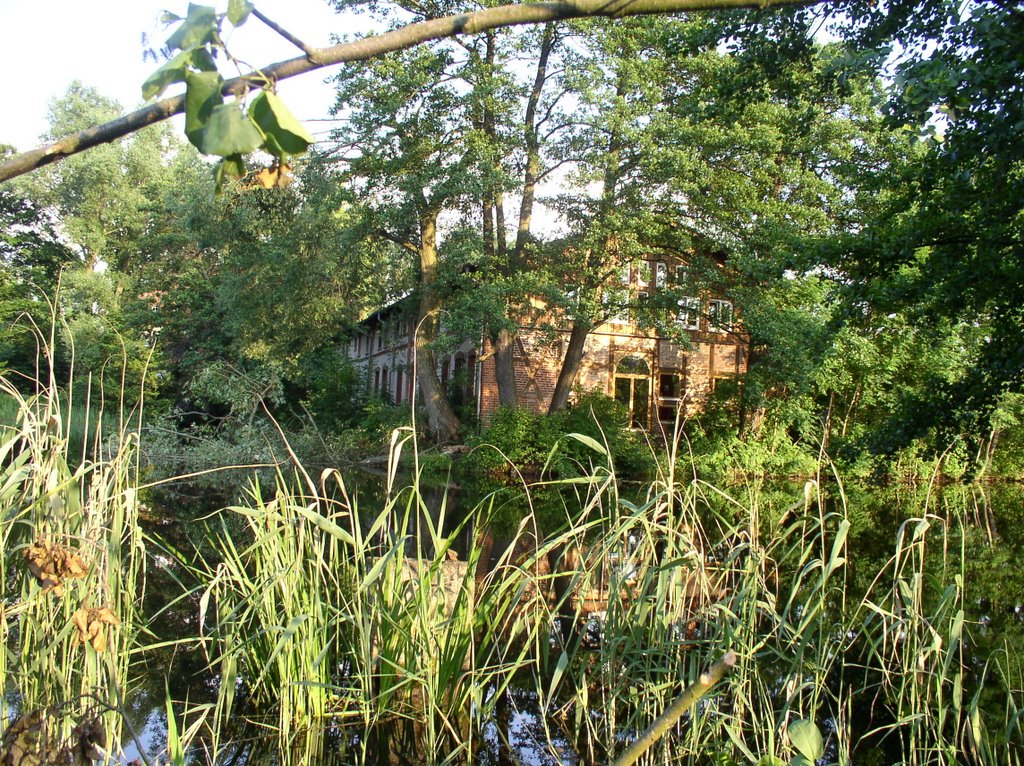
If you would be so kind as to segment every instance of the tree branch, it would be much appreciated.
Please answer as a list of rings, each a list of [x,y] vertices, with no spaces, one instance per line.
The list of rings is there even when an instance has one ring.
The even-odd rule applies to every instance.
[[[300,39],[296,37],[283,28],[254,7],[251,7],[251,13],[267,26],[293,45],[303,51],[311,62],[316,63],[320,60],[320,49],[308,45]]]
[[[229,80],[222,91],[226,95],[237,95],[252,87],[260,87],[266,78],[279,81],[339,63],[364,60],[412,47],[426,42],[464,34],[475,34],[491,29],[586,17],[620,17],[727,9],[759,9],[786,5],[811,6],[832,0],[549,0],[524,4],[512,4],[410,24],[393,31],[317,50],[316,61],[307,56],[279,62],[260,69],[260,75],[251,74]],[[46,146],[16,156],[0,164],[0,183],[98,145],[111,142],[184,111],[184,94],[150,105],[118,119],[68,136]]]

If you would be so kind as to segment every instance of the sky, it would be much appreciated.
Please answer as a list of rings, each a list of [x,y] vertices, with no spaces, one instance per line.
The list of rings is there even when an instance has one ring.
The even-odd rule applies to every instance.
[[[46,130],[48,105],[76,79],[121,103],[127,111],[141,105],[141,84],[158,65],[142,59],[145,47],[159,48],[170,33],[159,21],[164,9],[184,17],[188,6],[187,0],[0,0],[0,71],[5,72],[3,98],[0,102],[0,143],[12,144],[22,151],[40,146],[39,135]],[[353,33],[351,18],[338,17],[325,0],[254,0],[262,13],[311,46],[330,45],[330,33]],[[302,55],[297,49],[252,17],[236,31],[225,24],[227,47],[236,58],[258,66]],[[333,100],[333,88],[322,81],[333,71],[313,72],[280,83],[278,92],[301,120],[324,118]],[[226,10],[227,0],[207,0],[220,11]],[[327,128],[323,124],[310,123],[306,126],[315,134]],[[182,86],[172,86],[164,95],[175,95]],[[144,47],[143,35],[151,41]]]

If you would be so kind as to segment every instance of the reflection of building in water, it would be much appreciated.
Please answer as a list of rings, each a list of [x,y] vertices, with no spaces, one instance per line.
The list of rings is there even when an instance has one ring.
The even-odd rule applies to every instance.
[[[621,280],[605,296],[607,319],[589,333],[574,389],[603,392],[627,406],[632,427],[658,430],[660,424],[673,423],[680,408],[686,415],[699,408],[721,380],[736,380],[747,371],[749,343],[730,301],[700,289],[687,296],[687,267],[658,261],[643,261],[623,270]],[[364,370],[366,387],[396,405],[408,401],[413,394],[412,337],[416,305],[408,299],[383,307],[362,321],[349,343],[349,357]],[[537,303],[531,325],[520,328],[514,351],[517,392],[519,405],[536,412],[548,411],[568,342],[568,321]],[[494,359],[488,341],[480,343],[465,342],[452,352],[438,354],[439,376],[456,408],[471,406],[485,425],[499,405]]]

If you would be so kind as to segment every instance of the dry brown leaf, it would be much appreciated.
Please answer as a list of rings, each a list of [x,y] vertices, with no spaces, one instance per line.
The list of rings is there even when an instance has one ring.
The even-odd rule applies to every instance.
[[[45,591],[52,590],[55,595],[63,596],[65,580],[85,577],[88,571],[85,562],[74,549],[59,543],[51,543],[40,538],[23,553],[31,573],[37,580]]]
[[[105,651],[107,644],[106,625],[114,626],[119,625],[119,621],[112,611],[106,607],[99,609],[82,607],[72,617],[72,622],[78,631],[75,637],[77,643],[89,643],[98,654]]]
[[[257,175],[258,182],[266,189],[271,189],[277,187],[284,188],[288,186],[292,183],[293,179],[291,172],[291,166],[287,164],[281,165],[275,164],[261,170]]]

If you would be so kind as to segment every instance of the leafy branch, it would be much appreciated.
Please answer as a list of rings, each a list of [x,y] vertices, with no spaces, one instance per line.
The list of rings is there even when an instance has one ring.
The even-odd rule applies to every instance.
[[[267,129],[258,123],[250,130],[242,125],[245,118],[238,103],[225,103],[224,97],[244,98],[253,88],[265,89],[273,83],[340,63],[369,59],[430,41],[507,27],[586,17],[619,17],[728,9],[761,9],[778,6],[819,4],[830,0],[552,0],[545,2],[505,5],[413,23],[389,32],[323,48],[306,50],[305,56],[278,62],[229,80],[219,80],[210,46],[221,46],[218,29],[222,18],[207,6],[190,5],[189,14],[168,41],[168,46],[179,52],[147,80],[143,95],[157,98],[171,83],[186,82],[186,93],[156,102],[115,120],[73,134],[0,163],[0,183],[104,143],[112,142],[177,114],[193,112],[194,120],[185,132],[200,149],[226,158],[226,172],[238,172],[237,156],[260,147],[256,136]],[[279,146],[265,146],[273,155],[275,148],[287,154],[286,142],[313,141],[275,96],[258,109],[271,124],[270,131]],[[254,9],[246,0],[231,0],[226,18],[239,26]],[[188,109],[190,81],[195,83]],[[250,113],[249,124],[256,121]]]

